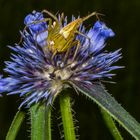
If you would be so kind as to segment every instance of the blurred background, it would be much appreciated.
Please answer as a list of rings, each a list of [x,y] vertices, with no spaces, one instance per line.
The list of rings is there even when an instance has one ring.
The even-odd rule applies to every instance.
[[[0,72],[3,73],[2,69],[4,68],[4,61],[9,60],[10,49],[6,45],[14,45],[14,43],[18,42],[20,38],[19,30],[22,30],[24,26],[23,21],[25,16],[33,10],[40,10],[46,9],[52,12],[52,13],[63,12],[70,17],[73,13],[76,16],[80,15],[84,16],[91,12],[96,11],[106,15],[101,17],[101,18],[108,26],[112,28],[116,35],[113,39],[108,40],[107,50],[111,50],[113,51],[119,48],[123,48],[122,49],[123,58],[116,64],[119,65],[125,66],[125,68],[114,72],[118,74],[112,79],[118,84],[113,84],[105,83],[106,88],[127,111],[140,122],[140,84],[139,80],[140,76],[140,29],[140,0],[135,0],[131,1],[125,0],[116,0],[118,1],[110,0],[105,1],[101,0],[64,0],[66,1],[60,0],[27,0],[29,1],[21,0],[0,0]],[[99,109],[97,105],[83,96],[80,95],[78,96],[74,94],[72,101],[73,103],[73,109],[75,112],[75,118],[79,121],[75,124],[80,127],[78,130],[77,135],[80,135],[79,140],[113,140],[112,136],[106,127],[104,123]],[[18,96],[5,96],[2,98],[0,98],[0,140],[4,140],[7,131],[21,101],[19,100]],[[58,126],[61,122],[58,118],[60,114],[57,101],[54,106],[53,114],[52,119],[53,120],[52,124],[53,140],[60,140],[60,134]],[[30,139],[30,126],[29,117],[27,114],[26,120],[23,124],[21,129],[18,135],[17,140],[26,140]],[[117,125],[122,133],[124,140],[134,140],[120,125]],[[86,25],[92,25],[96,18],[93,18],[85,22]],[[70,91],[74,93],[73,89]]]

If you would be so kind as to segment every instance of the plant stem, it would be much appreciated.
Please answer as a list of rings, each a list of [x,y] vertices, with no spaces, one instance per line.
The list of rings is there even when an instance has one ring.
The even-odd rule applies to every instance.
[[[60,108],[62,117],[62,121],[63,125],[64,133],[65,140],[76,140],[75,131],[74,127],[73,118],[71,110],[70,98],[69,94],[65,93],[61,95],[60,96]]]
[[[123,140],[123,139],[118,129],[117,128],[113,119],[105,110],[101,109],[101,112],[104,120],[108,128],[115,140]]]
[[[10,127],[8,132],[6,136],[6,140],[15,140],[18,132],[23,121],[25,116],[25,112],[19,111],[18,111],[15,116]]]
[[[34,104],[36,105],[32,106],[30,110],[31,114],[31,140],[51,140],[51,110],[50,106],[46,106],[45,102],[44,104],[40,105],[38,104]]]

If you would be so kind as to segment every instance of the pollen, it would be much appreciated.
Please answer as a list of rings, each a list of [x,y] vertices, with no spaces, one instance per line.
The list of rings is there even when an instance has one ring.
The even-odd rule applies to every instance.
[[[60,80],[53,80],[51,86],[52,84],[51,88],[51,92],[54,93],[58,93],[62,90],[63,84]]]
[[[43,74],[43,78],[46,78],[47,80],[51,80],[51,75],[54,71],[54,67],[50,65],[48,65],[47,64],[46,69]]]
[[[64,85],[64,81],[66,81],[71,77],[72,73],[69,69],[65,68],[63,69],[61,69],[57,70],[53,73],[54,77],[51,84],[52,85],[51,88],[52,86],[51,90],[52,94],[54,92],[58,92],[58,93],[63,89]]]
[[[61,79],[62,81],[65,80],[69,79],[72,74],[72,72],[68,69],[64,68],[66,69],[62,69],[55,71],[55,74],[57,79]]]

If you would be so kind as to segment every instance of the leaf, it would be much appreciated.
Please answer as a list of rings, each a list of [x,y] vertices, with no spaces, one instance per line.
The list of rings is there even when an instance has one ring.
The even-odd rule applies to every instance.
[[[118,131],[116,124],[115,126],[115,121],[113,119],[105,110],[101,109],[101,113],[106,124],[109,130],[114,138],[114,140],[123,140],[123,138],[120,133],[119,130]]]
[[[71,82],[71,83],[75,89],[76,88],[84,94],[90,98],[94,101],[111,116],[120,124],[137,140],[140,140],[140,125],[125,109],[109,94],[101,84],[89,84],[91,83],[86,84],[81,82]]]
[[[6,140],[15,140],[18,132],[23,121],[25,116],[25,112],[21,111],[18,111],[15,116],[10,127],[6,137]]]

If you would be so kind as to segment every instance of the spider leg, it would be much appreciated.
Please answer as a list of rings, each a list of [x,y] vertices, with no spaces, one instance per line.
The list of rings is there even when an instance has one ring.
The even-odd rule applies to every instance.
[[[47,14],[51,17],[56,21],[58,22],[58,21],[57,17],[47,10],[44,10],[40,13],[46,13]]]
[[[90,39],[91,41],[90,37],[89,37],[81,32],[78,31],[74,32],[88,39],[90,45]]]
[[[82,17],[82,21],[84,21],[88,19],[93,16],[97,16],[96,17],[99,21],[99,15],[103,16],[103,14],[95,12],[92,12],[92,13],[87,16],[86,15],[83,19]]]
[[[23,34],[30,25],[31,25],[40,23],[45,21],[45,22],[49,21],[49,28],[51,28],[52,20],[51,18],[45,18],[45,19],[37,21],[33,21],[33,22],[29,24],[24,27],[23,32]],[[21,35],[18,45],[22,42],[23,38]],[[45,29],[45,31],[46,31],[46,30]],[[37,32],[37,34],[38,34],[38,33]]]
[[[58,50],[55,50],[52,55],[51,58],[52,63],[55,55],[56,55],[57,51]]]
[[[91,42],[91,38],[84,34],[82,32],[76,31],[77,34],[81,35],[81,36],[85,37],[86,39],[88,39],[88,42],[89,42],[89,46]],[[88,51],[88,54],[90,54],[90,52]],[[90,50],[90,49],[89,49]]]
[[[52,19],[48,18],[45,18],[46,23],[48,21],[49,21],[49,25],[48,29],[46,29],[37,33],[35,36],[35,43],[37,47],[37,39],[38,35],[45,32],[49,30],[51,30],[52,26],[51,28],[52,23]]]
[[[65,54],[63,61],[65,63],[67,59],[71,48],[68,48]]]
[[[72,46],[75,46],[76,44],[76,49],[73,56],[72,61],[72,63],[75,59],[79,49],[80,45],[80,41],[79,40],[75,40],[72,44]]]

